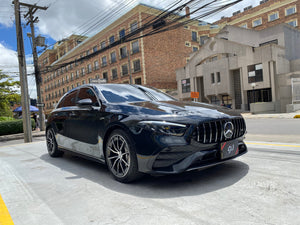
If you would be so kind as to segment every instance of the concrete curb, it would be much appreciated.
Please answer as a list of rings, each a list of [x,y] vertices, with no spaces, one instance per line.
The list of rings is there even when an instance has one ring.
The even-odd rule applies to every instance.
[[[0,142],[5,141],[16,140],[20,139],[24,139],[24,133],[20,133],[16,134],[6,135],[0,136]],[[32,133],[32,137],[40,137],[45,136],[45,131],[36,131],[38,132],[33,131]]]

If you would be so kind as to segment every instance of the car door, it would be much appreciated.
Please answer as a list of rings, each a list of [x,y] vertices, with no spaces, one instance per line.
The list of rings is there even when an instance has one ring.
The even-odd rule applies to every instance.
[[[72,150],[72,143],[70,131],[71,127],[70,114],[75,110],[76,106],[76,99],[78,91],[78,89],[76,89],[67,94],[59,103],[58,108],[55,112],[55,118],[57,118],[55,122],[57,130],[57,138],[56,136],[58,146],[69,150]]]
[[[104,126],[104,122],[103,117],[100,111],[100,103],[95,93],[92,88],[88,87],[81,87],[77,96],[77,102],[83,99],[91,99],[93,104],[86,106],[78,106],[74,109],[70,115],[71,126],[70,127],[70,135],[74,142],[74,149],[82,154],[83,154],[99,158],[103,158],[102,143],[103,143],[102,139],[99,135],[99,129]]]

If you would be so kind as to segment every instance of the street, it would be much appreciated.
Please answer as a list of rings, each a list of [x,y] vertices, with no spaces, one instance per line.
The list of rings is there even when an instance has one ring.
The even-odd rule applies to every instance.
[[[45,141],[38,140],[30,144],[18,143],[0,147],[0,193],[15,224],[144,224],[296,224],[300,224],[300,219],[298,215],[300,208],[300,165],[300,143],[287,143],[277,139],[276,143],[272,142],[251,140],[246,139],[249,150],[247,154],[221,165],[201,171],[195,171],[178,175],[153,177],[148,175],[133,184],[122,184],[113,180],[105,166],[66,153],[63,158],[52,158],[47,155]],[[253,133],[264,133],[268,138],[278,133],[268,132],[267,128],[260,129],[264,122],[251,119],[247,121],[249,137]],[[298,134],[295,127],[299,121],[292,120],[290,130]],[[255,131],[256,126],[260,131]]]

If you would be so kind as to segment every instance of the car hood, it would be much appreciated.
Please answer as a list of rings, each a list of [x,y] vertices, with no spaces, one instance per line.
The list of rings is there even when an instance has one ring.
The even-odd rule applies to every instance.
[[[172,101],[162,102],[151,101],[147,102],[136,102],[132,103],[112,104],[108,105],[106,109],[107,111],[130,116],[132,117],[136,116],[140,119],[150,119],[161,120],[161,119],[180,122],[203,121],[201,120],[213,119],[230,118],[240,116],[240,114],[235,112],[235,111],[224,107],[211,105],[209,104],[194,102],[186,102]]]

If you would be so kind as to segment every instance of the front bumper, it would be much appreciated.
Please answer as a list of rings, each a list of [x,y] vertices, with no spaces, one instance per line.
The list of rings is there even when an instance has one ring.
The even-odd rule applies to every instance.
[[[153,174],[175,174],[180,173],[185,171],[189,171],[214,166],[235,158],[244,154],[247,152],[247,147],[240,137],[238,141],[238,146],[239,150],[237,154],[229,158],[221,159],[220,149],[219,144],[213,145],[201,145],[200,149],[196,150],[191,146],[177,146],[169,147],[156,155],[148,156],[137,154],[139,170],[141,172]]]

